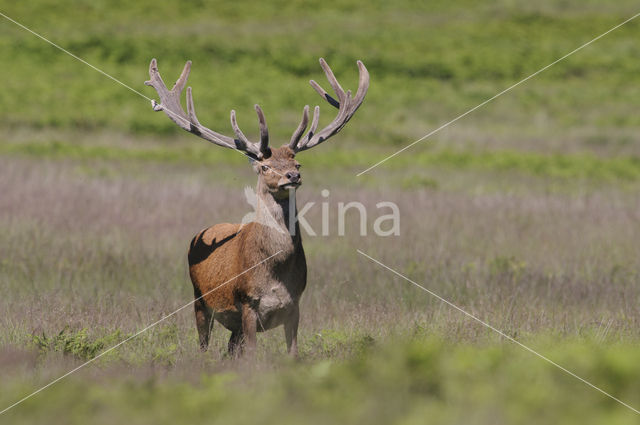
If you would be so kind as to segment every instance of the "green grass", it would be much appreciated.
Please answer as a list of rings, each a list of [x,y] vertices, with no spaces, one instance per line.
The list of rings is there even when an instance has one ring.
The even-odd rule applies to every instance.
[[[600,157],[590,153],[559,154],[547,155],[532,152],[512,151],[464,151],[444,149],[440,150],[428,150],[398,158],[386,166],[392,170],[401,170],[436,167],[458,171],[484,171],[511,172],[557,180],[586,179],[596,183],[634,182],[640,180],[640,157],[632,155],[609,157]],[[26,157],[48,159],[70,159],[78,161],[98,160],[109,161],[140,161],[154,163],[180,163],[184,165],[212,166],[223,165],[240,155],[213,149],[208,145],[189,144],[172,147],[165,145],[140,147],[110,146],[57,141],[45,142],[5,142],[0,145],[0,155],[18,155]],[[315,152],[305,165],[313,172],[318,169],[347,174],[354,170],[361,171],[384,157],[381,152],[361,149],[333,149]],[[407,177],[404,187],[429,187],[433,181],[413,180]]]
[[[328,423],[421,424],[426,420],[436,424],[461,423],[532,424],[552,422],[594,424],[635,424],[635,413],[531,354],[506,342],[494,342],[482,346],[447,342],[446,338],[419,336],[408,342],[400,340],[390,344],[367,344],[346,362],[332,361],[330,351],[324,361],[295,363],[280,361],[263,371],[250,364],[242,364],[227,372],[197,377],[189,383],[168,376],[148,379],[112,378],[107,367],[99,373],[83,373],[59,383],[53,388],[25,402],[21,409],[8,413],[6,419],[14,423],[34,423],[44,419],[42,412],[70,419],[74,424],[89,421],[98,425],[122,421],[133,424],[150,422],[164,424],[201,422],[233,424],[240,423],[324,424]],[[614,344],[607,347],[590,340],[563,340],[540,338],[526,342],[620,399],[632,402],[640,397],[640,368],[636,360],[640,352],[635,344]],[[10,379],[3,382],[0,398],[5,404],[11,401],[11,395],[29,391],[28,387]]]
[[[165,2],[161,4],[141,2],[71,2],[62,7],[53,2],[41,1],[7,6],[3,11],[146,95],[157,97],[152,89],[143,85],[150,58],[157,57],[166,82],[176,79],[186,58],[194,61],[191,80],[202,123],[229,134],[228,111],[235,107],[244,131],[255,136],[258,130],[251,107],[256,101],[264,107],[273,134],[283,141],[295,127],[304,104],[321,102],[306,81],[311,78],[324,82],[316,58],[326,57],[345,86],[354,87],[356,78],[355,58],[365,61],[373,78],[366,103],[344,133],[369,145],[402,145],[472,107],[636,13],[633,1],[622,1],[604,6],[595,1],[543,2],[430,2],[423,5],[413,2],[245,2],[239,3]],[[476,133],[480,139],[494,139],[494,143],[519,138],[516,148],[539,146],[541,134],[565,141],[574,127],[590,130],[567,145],[585,147],[593,137],[608,129],[607,146],[615,152],[617,135],[640,124],[637,114],[629,113],[640,93],[640,79],[635,61],[640,49],[635,41],[638,25],[633,21],[455,125]],[[5,20],[1,28],[0,55],[3,65],[0,76],[6,83],[0,97],[0,124],[6,128],[97,130],[109,129],[137,134],[177,134],[176,126],[160,114],[152,114],[147,101]],[[322,121],[326,123],[333,112],[323,105]],[[637,132],[624,137],[637,141]]]

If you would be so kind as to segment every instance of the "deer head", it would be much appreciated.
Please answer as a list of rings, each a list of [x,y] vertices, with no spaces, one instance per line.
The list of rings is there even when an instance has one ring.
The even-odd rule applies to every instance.
[[[254,170],[258,174],[261,187],[259,189],[265,190],[272,194],[274,198],[279,199],[287,198],[292,190],[294,190],[302,184],[302,179],[299,170],[301,166],[295,158],[295,153],[287,146],[283,146],[279,148],[271,150],[271,155],[260,160],[252,160]]]
[[[359,85],[354,97],[349,90],[345,92],[340,85],[325,60],[321,58],[320,63],[336,95],[337,99],[328,94],[319,84],[311,79],[310,84],[328,103],[338,109],[338,113],[332,122],[317,132],[320,108],[316,105],[308,132],[309,116],[309,105],[304,106],[301,122],[293,133],[289,142],[279,148],[271,149],[269,145],[269,134],[264,113],[259,106],[255,105],[260,131],[260,141],[251,143],[238,126],[234,109],[230,114],[231,125],[236,137],[230,137],[216,132],[200,124],[195,111],[191,87],[187,87],[186,94],[187,113],[180,104],[181,94],[186,84],[191,67],[191,61],[187,61],[179,78],[171,90],[167,89],[159,73],[156,59],[151,60],[149,71],[150,79],[145,84],[154,87],[160,98],[160,104],[152,99],[152,106],[155,111],[162,111],[181,128],[217,145],[240,151],[249,157],[262,185],[277,198],[288,196],[289,190],[297,188],[302,182],[299,170],[300,165],[295,159],[296,153],[315,147],[339,132],[351,118],[363,101],[369,85],[369,75],[362,61],[357,61],[359,72]]]

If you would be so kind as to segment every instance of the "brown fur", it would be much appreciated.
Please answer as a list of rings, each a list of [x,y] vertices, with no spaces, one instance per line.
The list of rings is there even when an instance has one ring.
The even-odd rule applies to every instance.
[[[232,332],[229,344],[229,353],[239,354],[245,345],[250,351],[255,348],[257,331],[264,331],[284,324],[288,352],[297,355],[297,331],[299,316],[299,299],[306,285],[306,263],[297,222],[293,236],[289,232],[290,202],[295,203],[295,198],[290,199],[292,183],[299,183],[299,165],[295,159],[295,154],[288,146],[272,150],[269,158],[253,161],[254,168],[258,174],[256,220],[246,225],[224,223],[207,228],[195,236],[191,243],[188,256],[190,274],[194,289],[196,322],[202,350],[207,350],[212,318],[216,320]],[[261,264],[258,263],[277,253],[274,257]],[[274,223],[275,228],[264,223]],[[246,271],[257,264],[256,268]]]

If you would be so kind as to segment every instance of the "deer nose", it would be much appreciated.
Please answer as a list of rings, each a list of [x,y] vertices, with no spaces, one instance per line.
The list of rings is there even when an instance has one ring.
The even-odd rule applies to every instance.
[[[298,182],[300,179],[300,173],[298,172],[287,172],[285,176],[292,182]]]

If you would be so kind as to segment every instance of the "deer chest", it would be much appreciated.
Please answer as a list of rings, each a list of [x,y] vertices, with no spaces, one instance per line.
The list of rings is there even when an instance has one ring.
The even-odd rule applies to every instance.
[[[289,313],[290,309],[298,303],[299,296],[293,293],[284,283],[278,282],[272,282],[260,295],[256,300],[256,311],[258,315],[258,330],[267,330],[278,326],[282,324]]]

